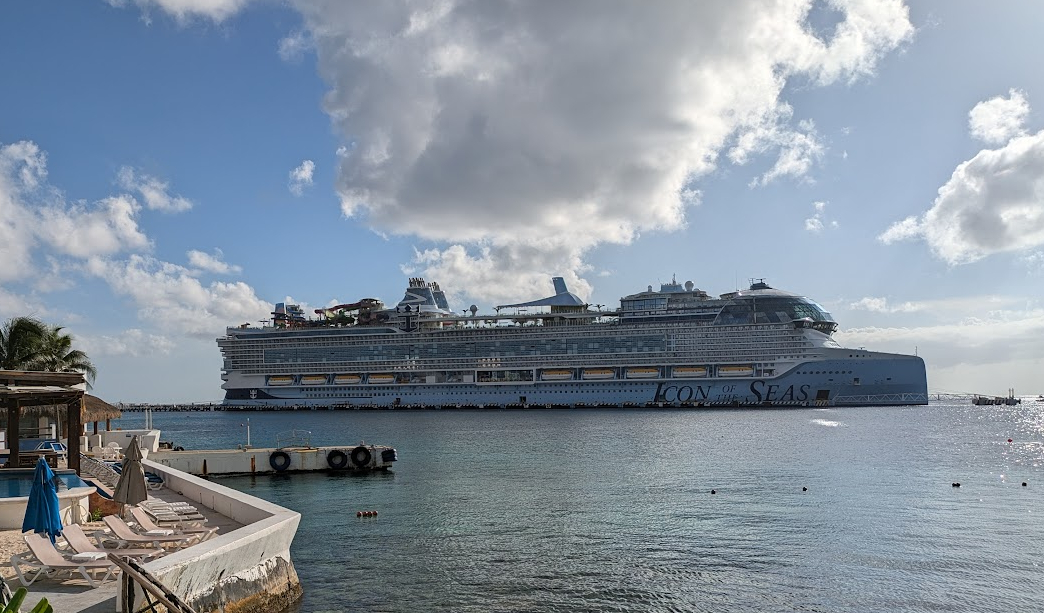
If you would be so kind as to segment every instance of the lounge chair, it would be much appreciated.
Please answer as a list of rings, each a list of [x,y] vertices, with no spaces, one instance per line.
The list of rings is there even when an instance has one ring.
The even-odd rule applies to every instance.
[[[78,554],[68,558],[56,549],[48,537],[36,533],[24,535],[24,539],[30,550],[30,555],[22,554],[12,555],[10,563],[21,583],[28,587],[41,576],[58,579],[67,574],[69,578],[74,578],[77,573],[84,578],[91,587],[95,588],[117,574],[119,569],[102,552],[100,560],[97,554]],[[93,577],[91,572],[105,572],[100,580]],[[24,565],[30,567],[30,571],[24,574],[20,568]]]
[[[127,523],[117,516],[111,515],[102,518],[111,531],[111,534],[105,535],[104,539],[116,542],[119,548],[125,548],[134,545],[151,546],[161,548],[168,544],[180,549],[188,545],[191,538],[185,535],[136,533]],[[165,530],[161,532],[171,532]]]
[[[121,549],[107,550],[94,545],[87,536],[77,524],[71,524],[62,528],[62,535],[68,545],[77,554],[97,553],[106,554],[111,551],[119,555],[133,558],[142,563],[156,557],[163,555],[166,550],[154,548],[134,549],[127,548]]]
[[[129,509],[134,519],[143,531],[155,533],[165,529],[154,522],[149,512],[142,508],[137,506],[130,506]],[[216,533],[218,529],[217,527],[184,527],[171,530],[173,534],[181,534],[192,537],[194,542],[201,542],[208,539]]]
[[[186,503],[169,503],[153,499],[149,499],[137,505],[144,509],[159,523],[172,523],[182,526],[200,526],[208,521],[206,517],[199,513],[195,507]]]

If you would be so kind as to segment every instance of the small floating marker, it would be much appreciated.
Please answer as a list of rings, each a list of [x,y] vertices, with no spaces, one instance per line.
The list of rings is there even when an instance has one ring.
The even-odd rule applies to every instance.
[[[1027,486],[1027,482],[1022,482],[1022,487],[1026,487]]]
[[[713,495],[716,494],[716,490],[712,489],[710,493]]]
[[[807,492],[808,488],[806,487],[802,487],[802,491],[805,492]]]
[[[1013,442],[1013,439],[1012,438],[1008,438],[1007,441],[1009,444]]]
[[[953,482],[952,485],[952,487],[957,488],[961,487],[961,484],[958,482]]]
[[[357,517],[361,517],[363,516],[363,512],[362,511],[358,511],[357,513]]]

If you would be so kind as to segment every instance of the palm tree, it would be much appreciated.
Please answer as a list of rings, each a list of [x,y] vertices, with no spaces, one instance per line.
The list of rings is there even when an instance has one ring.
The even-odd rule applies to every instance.
[[[54,372],[80,372],[84,374],[89,386],[94,382],[97,374],[96,369],[88,357],[83,351],[72,348],[72,336],[62,332],[63,326],[46,326],[45,333],[41,340],[38,353],[32,363],[35,370]]]
[[[7,321],[0,329],[0,369],[11,370],[32,370],[43,338],[48,334],[48,326],[36,319],[29,317],[16,317]]]
[[[72,336],[62,332],[63,326],[52,326],[30,317],[17,317],[9,320],[0,328],[0,369],[13,370],[63,372],[82,372],[90,384],[95,380],[97,372],[91,361],[83,351],[72,348]]]

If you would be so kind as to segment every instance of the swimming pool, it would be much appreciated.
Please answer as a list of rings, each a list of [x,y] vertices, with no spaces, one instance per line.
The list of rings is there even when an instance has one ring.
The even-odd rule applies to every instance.
[[[34,469],[2,469],[0,473],[0,530],[20,528],[24,517],[33,479]],[[62,482],[58,492],[59,508],[63,523],[79,523],[89,516],[89,496],[97,489],[79,478],[73,470],[63,469],[55,472]]]

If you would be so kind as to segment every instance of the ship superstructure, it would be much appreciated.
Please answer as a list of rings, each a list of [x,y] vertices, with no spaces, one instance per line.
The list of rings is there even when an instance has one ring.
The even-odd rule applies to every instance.
[[[746,289],[714,297],[688,283],[671,282],[622,298],[618,310],[595,308],[570,292],[562,278],[553,278],[555,294],[540,300],[497,306],[494,314],[478,314],[476,307],[454,312],[438,284],[412,277],[403,298],[392,308],[372,299],[316,311],[317,319],[307,319],[295,305],[277,305],[271,326],[230,328],[218,342],[223,356],[224,404],[231,407],[312,406],[381,407],[744,406],[803,406],[927,404],[925,366],[920,357],[843,348],[831,338],[838,325],[829,313],[809,298],[771,288],[760,279]]]

